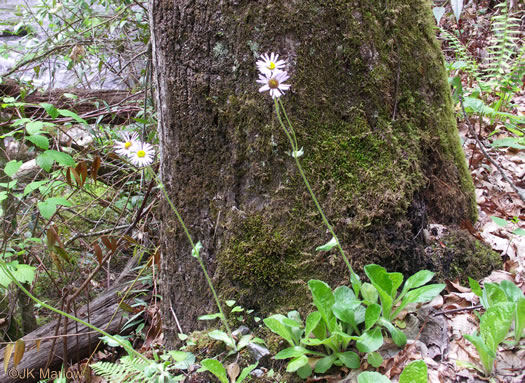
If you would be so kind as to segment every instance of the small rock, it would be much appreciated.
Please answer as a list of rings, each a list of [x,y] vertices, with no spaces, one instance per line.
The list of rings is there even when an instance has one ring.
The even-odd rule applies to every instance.
[[[250,329],[247,327],[243,325],[237,329],[234,331],[233,331],[232,335],[235,337],[237,337],[249,334],[250,333]]]
[[[60,136],[59,143],[64,146],[69,146],[73,143],[81,147],[85,147],[93,142],[93,136],[86,130],[80,127],[76,126],[63,133]]]
[[[270,351],[265,347],[254,343],[249,342],[247,346],[252,356],[256,361],[260,361],[261,359],[266,357],[270,355]]]
[[[261,369],[254,369],[253,371],[252,369],[251,375],[257,378],[263,377],[264,373]]]

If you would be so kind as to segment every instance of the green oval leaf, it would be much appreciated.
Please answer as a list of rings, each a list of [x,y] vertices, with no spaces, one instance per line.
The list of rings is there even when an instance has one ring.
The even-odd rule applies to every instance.
[[[378,323],[386,328],[390,333],[394,342],[397,346],[402,347],[406,344],[407,340],[406,336],[402,331],[398,329],[391,323],[387,320],[383,318],[380,318],[378,322]]]
[[[369,353],[375,351],[381,347],[383,343],[383,337],[380,329],[377,327],[373,329],[366,331],[361,335],[356,343],[357,348],[361,352]]]
[[[358,376],[358,383],[391,383],[391,382],[388,378],[381,374],[377,372],[371,372],[367,371],[362,373]]]
[[[345,352],[336,354],[339,359],[346,367],[351,369],[355,369],[359,368],[360,364],[360,359],[357,353],[356,353],[352,351],[347,351]]]
[[[31,135],[38,133],[42,130],[44,126],[44,122],[40,121],[30,121],[32,122],[28,122],[25,127],[28,134]]]
[[[198,320],[213,320],[218,318],[222,318],[222,314],[218,313],[213,313],[215,314],[209,314],[203,315],[198,317]]]
[[[308,350],[306,348],[298,346],[294,346],[296,347],[290,347],[283,350],[276,354],[274,358],[275,359],[279,360],[280,359],[285,359],[298,357],[302,355],[308,354]]]
[[[52,105],[48,103],[40,103],[40,107],[41,106],[44,108],[48,115],[54,119],[58,116],[58,110]]]
[[[235,346],[234,341],[229,336],[229,335],[222,331],[218,330],[215,330],[208,333],[208,336],[212,338],[213,339],[218,340],[223,342],[229,347],[233,349]]]
[[[332,306],[335,302],[335,298],[329,285],[322,281],[318,280],[311,280],[307,283],[312,293],[314,306],[316,306],[329,330],[331,332],[335,330],[334,326],[336,322],[334,316],[332,312]]]
[[[422,360],[416,360],[406,365],[403,371],[400,376],[399,383],[427,383],[428,379],[427,364]]]
[[[332,237],[332,239],[330,241],[323,245],[316,248],[316,251],[328,251],[330,250],[337,245],[337,241],[335,237]]]
[[[407,279],[405,283],[404,289],[408,290],[416,288],[424,285],[430,281],[433,278],[434,274],[433,272],[426,270],[421,270]]]
[[[374,352],[367,354],[367,360],[369,364],[376,368],[377,368],[381,365],[383,361],[383,357],[377,352]]]
[[[324,373],[329,369],[330,369],[335,361],[336,361],[337,357],[335,354],[333,354],[320,359],[319,359],[315,365],[315,367],[314,371],[317,373]]]
[[[16,173],[23,163],[22,161],[21,161],[12,160],[7,163],[6,164],[4,168],[4,173],[8,176],[12,178]]]
[[[431,301],[434,297],[441,293],[441,291],[445,288],[445,284],[431,284],[433,285],[424,286],[415,290],[409,291],[406,296],[407,301],[410,303],[422,303]]]
[[[42,149],[47,150],[49,147],[49,141],[47,137],[40,135],[36,134],[36,135],[27,136],[26,139],[31,142],[36,146]]]
[[[373,303],[366,308],[365,317],[365,326],[366,330],[370,329],[377,321],[379,319],[381,312],[381,308],[378,304],[374,303]]]
[[[61,165],[66,166],[72,167],[76,166],[76,163],[72,157],[68,153],[56,151],[57,150],[47,150],[47,151],[43,153],[46,154],[52,158],[54,160]]]
[[[47,172],[50,172],[54,162],[54,159],[46,152],[42,153],[36,157],[36,162],[38,166]]]
[[[317,311],[313,311],[315,312],[310,313],[307,318],[306,320],[305,331],[304,337],[307,338],[310,334],[317,326],[321,319],[321,314]]]
[[[480,323],[480,335],[485,343],[493,352],[497,351],[498,346],[506,337],[513,319],[516,304],[508,302],[505,303],[499,303],[488,308],[481,318]]]
[[[379,295],[378,291],[377,290],[372,284],[366,282],[362,284],[361,289],[361,294],[363,298],[364,299],[368,302],[372,303],[376,303],[378,299]]]
[[[87,125],[88,124],[87,121],[82,118],[77,114],[76,113],[69,110],[61,109],[57,109],[58,114],[65,117],[70,117],[72,118],[79,123]]]
[[[226,372],[226,370],[222,364],[218,361],[214,359],[205,359],[201,361],[201,369],[198,370],[201,371],[208,371],[210,372],[218,378],[221,382],[222,383],[229,383]]]
[[[281,314],[276,314],[262,320],[265,324],[270,330],[283,338],[288,341],[291,346],[295,346],[291,332],[289,328],[282,323],[282,321],[285,317]]]
[[[287,366],[286,371],[289,372],[294,372],[296,371],[305,365],[308,364],[308,358],[304,355],[302,355],[297,358],[292,360]]]
[[[490,219],[500,227],[505,227],[508,223],[509,222],[501,218],[495,216],[491,216]]]

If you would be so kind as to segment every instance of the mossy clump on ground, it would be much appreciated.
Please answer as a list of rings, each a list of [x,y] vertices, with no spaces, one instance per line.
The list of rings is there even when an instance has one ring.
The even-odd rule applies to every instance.
[[[426,248],[426,252],[429,257],[429,268],[437,272],[436,279],[442,281],[446,279],[454,280],[457,279],[463,284],[468,285],[468,277],[479,280],[489,275],[494,270],[502,267],[502,263],[501,256],[463,230],[452,230],[443,238],[437,242],[432,244]]]

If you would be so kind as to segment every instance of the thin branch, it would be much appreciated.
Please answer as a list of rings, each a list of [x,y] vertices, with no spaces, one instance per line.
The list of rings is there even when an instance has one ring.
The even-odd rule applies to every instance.
[[[433,316],[444,315],[458,312],[465,311],[470,311],[478,309],[484,307],[481,305],[474,305],[476,306],[472,306],[461,308],[449,310],[441,311],[433,314]]]

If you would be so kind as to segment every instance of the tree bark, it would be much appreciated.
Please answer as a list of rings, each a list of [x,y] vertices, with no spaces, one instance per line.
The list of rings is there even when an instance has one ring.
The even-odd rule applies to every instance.
[[[222,299],[233,299],[262,316],[278,310],[296,309],[309,310],[307,281],[311,278],[323,279],[332,286],[348,282],[348,271],[337,253],[317,253],[314,248],[331,240],[296,170],[287,140],[278,124],[270,96],[258,92],[255,61],[261,53],[276,52],[286,59],[292,89],[282,98],[305,153],[301,159],[307,175],[356,270],[368,263],[378,263],[390,270],[408,273],[434,266],[424,253],[421,231],[429,221],[450,225],[477,218],[472,183],[458,137],[441,51],[434,35],[434,23],[428,2],[422,0],[374,1],[362,0],[323,2],[312,0],[281,1],[271,0],[252,1],[150,0],[150,12],[158,112],[162,180],[195,240],[204,244],[201,253]],[[217,311],[192,251],[169,206],[165,203],[162,239],[162,287],[165,334],[170,343],[176,342],[176,315],[184,333],[204,326],[197,316]]]

